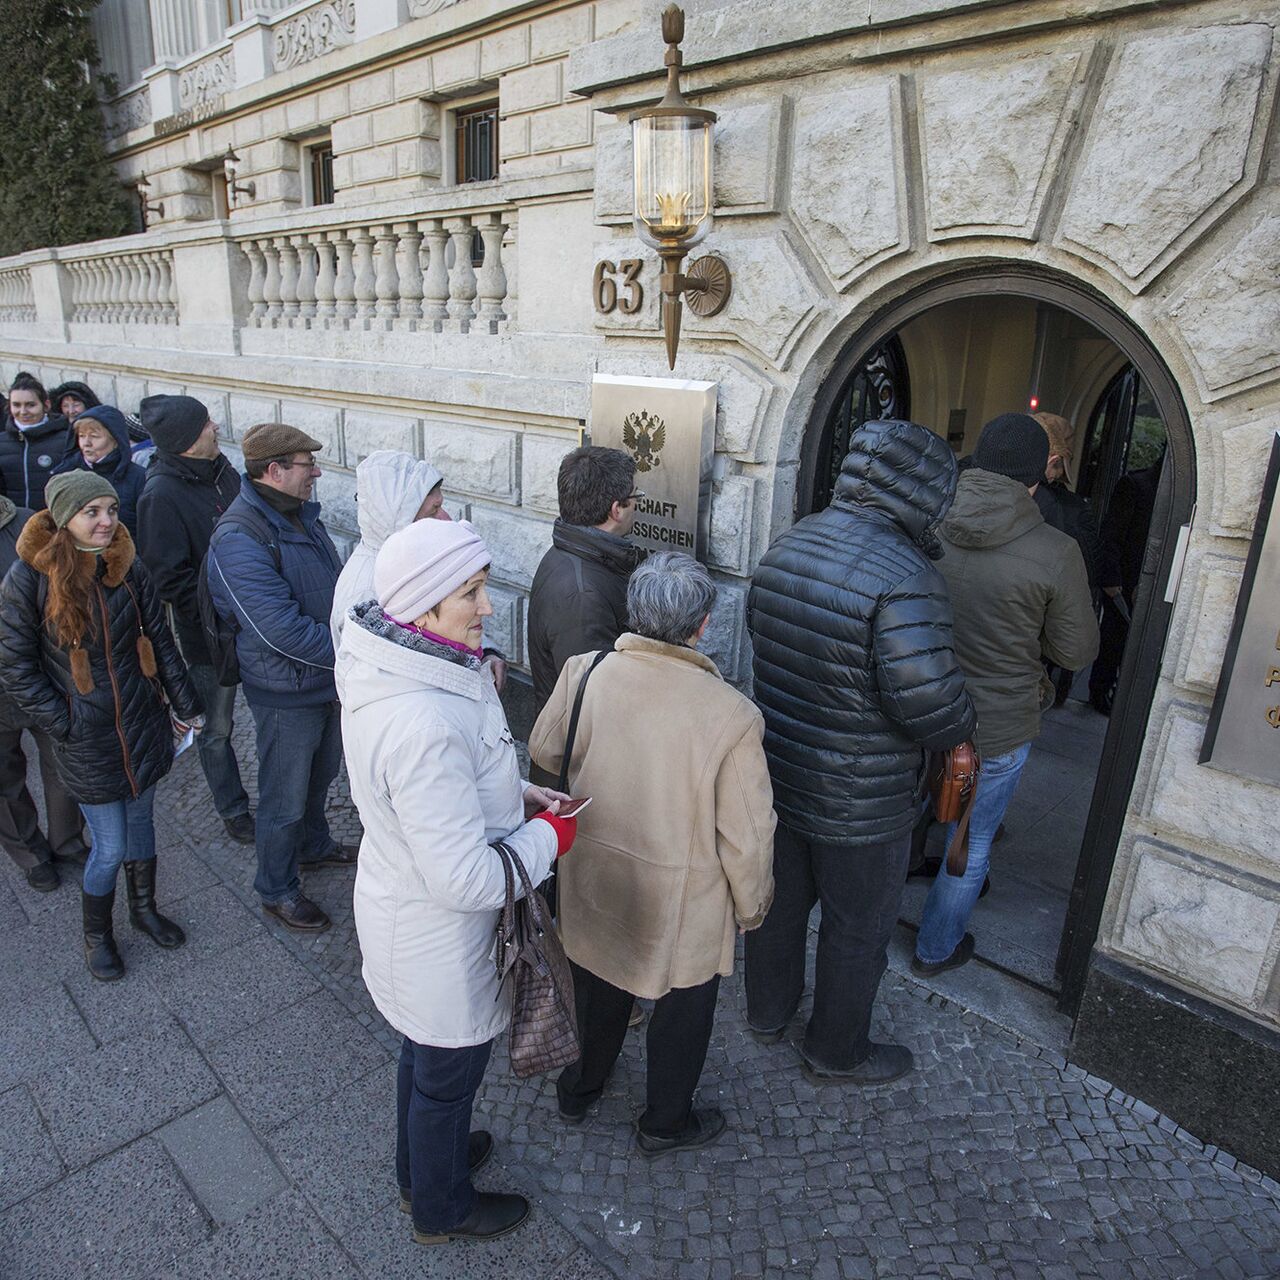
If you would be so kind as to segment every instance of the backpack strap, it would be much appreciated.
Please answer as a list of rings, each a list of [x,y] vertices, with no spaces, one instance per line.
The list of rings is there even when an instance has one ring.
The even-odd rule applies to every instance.
[[[591,674],[612,651],[605,650],[598,652],[579,684],[571,714],[562,759],[562,763],[556,789],[567,794],[568,773],[587,683]]]
[[[269,524],[256,514],[249,511],[239,511],[229,510],[220,519],[214,531],[224,526],[231,526],[241,529],[256,541],[265,546],[271,554],[277,572],[282,572],[282,554],[278,543]]]

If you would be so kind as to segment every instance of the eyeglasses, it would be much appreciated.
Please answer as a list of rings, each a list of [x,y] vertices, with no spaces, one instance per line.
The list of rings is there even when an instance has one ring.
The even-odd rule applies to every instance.
[[[639,490],[634,490],[622,500],[624,506],[646,496],[645,491]]]
[[[300,460],[292,459],[284,461],[277,461],[275,464],[286,470],[296,467],[304,467],[308,469],[313,469],[318,465],[313,457],[304,461]]]

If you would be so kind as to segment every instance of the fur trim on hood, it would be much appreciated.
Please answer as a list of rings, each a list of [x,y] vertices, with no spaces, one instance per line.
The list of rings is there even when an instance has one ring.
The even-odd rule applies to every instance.
[[[49,512],[45,510],[36,513],[28,520],[18,538],[16,546],[19,557],[37,571],[47,576],[50,562],[49,549],[54,536],[59,532]],[[118,587],[124,580],[133,564],[136,553],[132,538],[122,522],[117,525],[112,541],[102,553],[105,586]],[[82,553],[88,566],[93,567],[93,557],[88,553]]]

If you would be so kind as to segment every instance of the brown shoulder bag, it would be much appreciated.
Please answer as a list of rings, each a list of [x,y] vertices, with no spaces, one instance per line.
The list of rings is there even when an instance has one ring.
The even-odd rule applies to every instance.
[[[499,980],[512,976],[513,998],[509,1048],[512,1071],[522,1079],[574,1063],[580,1056],[572,975],[564,948],[555,929],[547,902],[533,885],[521,859],[505,843],[497,842],[493,847],[503,863],[505,882],[505,903],[499,918],[496,958]],[[523,888],[523,897],[517,897],[516,878]]]
[[[958,824],[946,856],[947,873],[955,877],[963,876],[967,867],[969,825],[975,801],[981,762],[973,742],[964,742],[946,751],[931,752],[929,758],[928,781],[933,813],[938,822]]]

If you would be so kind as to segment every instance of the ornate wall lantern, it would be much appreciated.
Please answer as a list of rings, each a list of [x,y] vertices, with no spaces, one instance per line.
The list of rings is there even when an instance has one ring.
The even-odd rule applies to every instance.
[[[237,167],[240,163],[240,159],[229,144],[223,160],[227,190],[228,206],[233,209],[240,206],[236,196],[243,195],[253,201],[256,197],[256,183],[252,180],[241,184],[237,183]]]
[[[661,14],[668,85],[658,105],[631,113],[634,174],[634,224],[639,237],[658,252],[664,268],[660,277],[662,322],[669,367],[674,368],[680,333],[682,298],[696,315],[707,317],[719,313],[730,299],[731,272],[721,258],[709,254],[692,262],[685,274],[679,269],[687,252],[705,238],[711,227],[713,207],[713,130],[716,114],[688,105],[679,88],[679,72],[683,61],[679,45],[684,36],[684,11],[673,3]]]

